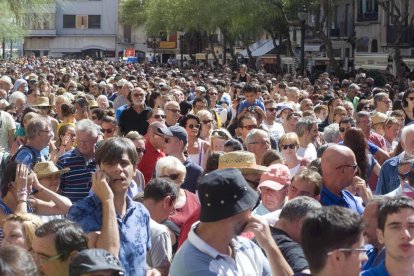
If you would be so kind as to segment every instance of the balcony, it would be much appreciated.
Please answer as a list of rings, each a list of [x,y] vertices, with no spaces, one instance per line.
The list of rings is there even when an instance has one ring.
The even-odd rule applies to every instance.
[[[401,44],[407,44],[412,47],[414,47],[414,26],[410,26],[406,31],[402,33],[400,41]],[[387,27],[386,40],[388,44],[394,44],[397,38],[397,32],[395,26],[391,25],[388,25]]]
[[[371,11],[373,12],[358,13],[357,17],[357,21],[360,22],[374,21],[378,21],[378,12],[376,11]]]
[[[26,37],[55,37],[56,35],[56,29],[38,29],[34,30],[27,30]]]

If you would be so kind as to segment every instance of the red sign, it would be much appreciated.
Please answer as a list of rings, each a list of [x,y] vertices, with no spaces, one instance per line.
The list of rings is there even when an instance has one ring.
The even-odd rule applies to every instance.
[[[135,55],[135,49],[133,48],[128,48],[126,49],[125,50],[124,57],[134,57]]]

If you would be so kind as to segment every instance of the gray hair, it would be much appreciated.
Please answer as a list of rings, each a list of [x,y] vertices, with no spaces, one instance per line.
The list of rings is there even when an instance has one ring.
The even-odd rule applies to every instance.
[[[377,107],[378,102],[382,101],[382,100],[388,96],[389,95],[384,92],[379,92],[381,93],[377,93],[374,97],[374,107]]]
[[[288,94],[292,93],[292,94],[294,93],[298,95],[300,95],[300,90],[296,87],[292,86],[294,87],[289,87],[286,92]]]
[[[323,207],[318,200],[305,196],[299,196],[287,202],[282,209],[280,215],[280,219],[285,219],[290,222],[297,221],[305,217],[310,213],[316,211]]]
[[[369,117],[371,117],[370,113],[369,113],[366,111],[360,111],[356,114],[355,118],[356,122],[356,124],[359,124],[359,120],[362,118]]]
[[[412,124],[410,125],[408,125],[403,128],[401,132],[401,141],[406,142],[406,138],[408,133],[410,132],[414,132],[414,125]]]
[[[247,134],[246,139],[246,146],[249,147],[250,143],[251,143],[255,142],[255,138],[257,135],[261,135],[261,136],[269,138],[269,135],[267,131],[260,129],[253,129]]]
[[[335,123],[333,123],[325,127],[323,134],[324,139],[326,143],[336,143],[337,139],[340,135],[339,128],[339,124]]]
[[[88,119],[84,119],[77,122],[75,130],[77,132],[82,132],[90,134],[91,136],[95,138],[98,137],[99,134],[97,125],[92,121]]]
[[[27,98],[25,94],[19,91],[16,91],[12,93],[9,98],[9,103],[12,104],[16,104],[16,101],[19,99],[24,100],[22,101],[26,102]]]
[[[317,124],[317,120],[313,117],[309,116],[308,117],[302,118],[297,122],[296,127],[296,132],[298,136],[298,137],[302,137],[306,132],[311,130],[314,124]]]
[[[34,138],[39,130],[44,130],[45,126],[47,126],[49,123],[45,117],[40,116],[36,116],[30,120],[29,121],[26,127],[26,134],[27,138]]]

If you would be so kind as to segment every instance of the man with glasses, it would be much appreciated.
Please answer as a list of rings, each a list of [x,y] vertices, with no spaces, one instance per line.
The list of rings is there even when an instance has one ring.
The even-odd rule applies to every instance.
[[[360,202],[349,192],[345,188],[353,184],[362,182],[363,180],[355,175],[358,167],[354,153],[350,148],[340,145],[332,145],[326,149],[322,156],[321,164],[323,175],[323,184],[320,199],[322,205],[330,206],[335,205],[351,209],[359,214],[363,214],[364,208]]]
[[[375,109],[373,113],[374,115],[375,113],[376,112],[380,112],[386,115],[388,115],[391,110],[392,104],[392,102],[389,97],[385,92],[379,92],[381,93],[377,93],[374,97],[374,105]]]
[[[316,149],[313,143],[315,142],[319,135],[317,123],[317,120],[312,117],[306,117],[300,119],[296,125],[296,132],[298,136],[299,140],[299,147],[297,152],[298,156],[312,160],[310,161],[317,159],[317,154]]]
[[[71,257],[75,255],[78,252],[88,248],[88,239],[86,235],[77,224],[66,220],[54,220],[44,224],[37,229],[36,229],[31,246],[32,246],[32,253],[37,264],[43,275],[48,276],[54,276],[58,275],[65,276],[69,276],[69,265]]]
[[[363,231],[364,227],[362,217],[348,209],[336,206],[330,207],[323,207],[315,211],[308,214],[303,223],[301,234],[301,244],[306,258],[308,262],[311,275],[320,276],[324,275],[347,276],[356,276],[360,275],[361,264],[367,260],[366,251],[364,245]]]
[[[163,110],[160,108],[154,108],[148,113],[148,117],[147,122],[150,124],[156,121],[166,124],[165,123],[166,116],[164,110]]]
[[[365,137],[371,142],[376,145],[380,148],[386,151],[386,143],[384,138],[380,135],[372,131],[371,126],[372,128],[372,121],[371,116],[368,112],[364,111],[361,111],[356,114],[356,127],[360,128],[364,133]],[[380,164],[382,164],[381,161]]]
[[[132,89],[128,96],[128,100],[131,102],[131,106],[127,109],[122,112],[119,120],[119,124],[120,132],[124,135],[131,131],[138,131],[142,135],[146,135],[148,127],[147,117],[148,119],[148,114],[152,109],[145,104],[146,92],[141,88],[137,87]]]
[[[379,242],[385,245],[385,260],[381,264],[362,273],[363,276],[380,275],[414,275],[414,268],[413,264],[414,260],[414,226],[414,203],[413,199],[405,197],[396,197],[394,198],[390,198],[379,208],[377,234]]]
[[[279,140],[279,139],[285,132],[283,127],[281,123],[276,122],[277,106],[276,102],[273,100],[268,100],[264,102],[265,106],[265,116],[262,122],[262,125],[266,127],[269,133],[269,136],[275,139],[277,145]]]
[[[166,118],[165,122],[166,126],[172,126],[177,124],[181,116],[180,111],[180,105],[175,101],[170,101],[165,104],[164,109],[166,114]]]
[[[355,111],[357,107],[360,99],[358,96],[358,95],[360,88],[357,84],[352,84],[347,88],[347,92],[345,97],[345,101],[351,102],[353,105]]]
[[[248,133],[253,129],[258,128],[257,122],[256,118],[249,114],[243,116],[238,119],[238,130],[239,136],[237,139],[246,147],[245,141]]]
[[[253,153],[255,156],[257,164],[261,164],[262,158],[265,153],[271,149],[271,144],[269,135],[265,130],[259,129],[252,129],[247,135],[245,140],[245,144],[248,151]]]
[[[41,161],[45,161],[49,160],[47,146],[49,145],[52,135],[52,130],[50,124],[46,118],[38,116],[30,120],[26,127],[26,131],[27,143],[21,148],[16,152],[14,159],[19,163],[25,164],[32,168],[37,162]]]

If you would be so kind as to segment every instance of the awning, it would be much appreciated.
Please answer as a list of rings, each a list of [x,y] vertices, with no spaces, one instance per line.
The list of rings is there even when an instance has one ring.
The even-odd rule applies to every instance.
[[[403,58],[403,62],[411,69],[414,68],[414,58]]]
[[[383,71],[387,70],[388,64],[388,55],[355,55],[354,60],[355,65],[355,69],[364,68],[364,69],[379,70]]]
[[[325,44],[305,44],[304,47],[305,52],[320,52],[322,47]]]
[[[109,51],[114,51],[115,47],[115,36],[91,36],[87,37],[71,36],[59,36],[47,39],[43,38],[35,38],[25,39],[24,49],[28,51],[38,50],[42,50],[46,49],[51,52],[58,53],[65,53],[80,52],[81,50],[94,49],[99,49]]]
[[[254,57],[259,57],[264,55],[268,53],[274,49],[274,45],[272,40],[270,39],[266,39],[268,40],[260,40],[253,44],[249,46],[250,51],[251,50],[253,58]],[[245,57],[248,57],[247,50],[244,50],[239,53]]]

